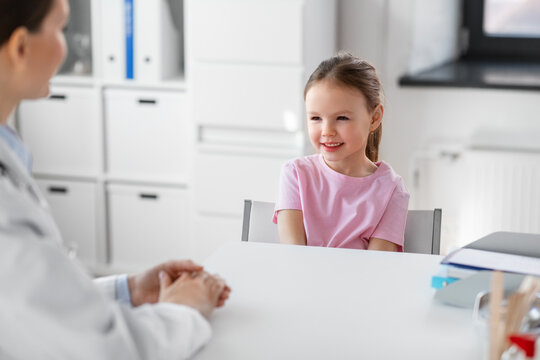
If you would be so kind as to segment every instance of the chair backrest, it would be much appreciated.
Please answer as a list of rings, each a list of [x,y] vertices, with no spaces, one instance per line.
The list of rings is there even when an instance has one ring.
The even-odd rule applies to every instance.
[[[245,200],[244,203],[243,226],[242,231],[242,241],[248,241],[274,243],[279,243],[279,239],[277,227],[272,221],[272,217],[274,212],[274,204],[275,203],[249,200]]]
[[[404,252],[412,253],[433,254],[440,255],[440,237],[441,231],[442,209],[434,209],[432,210],[409,210],[407,214],[407,219],[405,231]]]
[[[405,241],[404,252],[430,254],[440,254],[440,248],[441,217],[442,213],[441,209],[435,209],[433,210],[409,210],[407,216],[407,220],[405,232]],[[274,210],[274,203],[249,200],[244,200],[244,207],[242,236],[242,241],[248,241],[274,243],[279,243],[279,238],[276,224],[271,223]]]

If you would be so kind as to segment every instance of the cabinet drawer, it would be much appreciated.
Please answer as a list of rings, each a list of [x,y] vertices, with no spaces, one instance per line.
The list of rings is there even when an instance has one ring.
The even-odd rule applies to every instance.
[[[192,139],[192,132],[185,115],[186,108],[185,93],[156,91],[141,91],[106,89],[105,94],[106,123],[107,137],[107,166],[109,174],[114,177],[135,178],[149,180],[174,180],[185,176],[188,166],[188,153]]]
[[[259,156],[247,153],[243,154],[204,152],[198,152],[195,161],[195,197],[197,201],[196,207],[200,214],[210,214],[215,215],[220,214],[237,216],[241,218],[243,211],[244,199],[252,199],[275,202],[277,198],[280,170],[282,165],[290,157]]]
[[[152,187],[144,187],[125,185],[112,184],[107,186],[107,195],[109,215],[109,237],[112,263],[114,267],[119,268],[133,269],[147,267],[174,258],[185,258],[189,256],[189,237],[188,225],[189,207],[187,190],[183,189]]]
[[[52,87],[50,98],[22,102],[19,109],[19,123],[22,137],[33,153],[33,169],[35,173],[71,175],[96,176],[102,169],[101,157],[102,151],[101,132],[102,128],[99,111],[99,94],[96,90],[90,89],[62,87]]]
[[[194,114],[197,124],[220,126],[230,126],[257,129],[266,129],[296,131],[302,128],[304,119],[302,67],[292,67],[224,64],[206,64],[200,63],[195,68],[197,81],[193,83]]]
[[[97,201],[96,184],[84,182],[42,179],[36,179],[37,183],[49,204],[53,215],[58,225],[62,235],[65,246],[76,251],[77,257],[83,262],[88,265],[92,265],[96,263],[97,257],[97,234],[96,230],[98,225],[97,218]]]
[[[284,64],[302,64],[303,34],[303,2],[298,0],[255,1],[247,0],[233,0],[229,1],[215,0],[195,0],[190,2],[188,16],[191,23],[190,29],[194,56],[196,60],[227,61]]]

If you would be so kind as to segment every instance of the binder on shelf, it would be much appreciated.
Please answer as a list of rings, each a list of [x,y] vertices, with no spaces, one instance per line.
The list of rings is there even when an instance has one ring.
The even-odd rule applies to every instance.
[[[171,8],[173,2],[166,0],[155,0],[149,1],[143,0],[134,2],[134,55],[135,79],[142,81],[159,81],[164,79],[173,77],[180,73],[180,62],[181,56],[180,51],[182,48],[180,32],[181,32],[180,17],[177,17],[178,21],[175,25],[173,13],[177,12],[177,9]]]
[[[134,5],[133,0],[125,0],[125,8],[124,6],[125,14],[125,49],[126,69],[126,73],[125,75],[126,79],[134,79],[134,14]]]
[[[123,80],[126,76],[126,47],[125,4],[125,0],[101,0],[101,14],[103,34],[102,39],[103,52],[102,53],[102,64],[103,78],[107,80]]]

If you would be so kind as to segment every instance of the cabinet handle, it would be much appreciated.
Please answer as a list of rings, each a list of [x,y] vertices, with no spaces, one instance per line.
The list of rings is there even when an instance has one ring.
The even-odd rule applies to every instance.
[[[67,194],[68,192],[68,188],[65,187],[51,186],[48,189],[48,190],[50,193],[63,194]]]
[[[150,194],[140,193],[139,196],[141,199],[158,200],[159,198],[160,197],[156,194]]]
[[[53,94],[49,96],[49,99],[52,100],[66,100],[67,98],[67,96],[66,95],[58,94]]]
[[[157,103],[158,102],[154,99],[140,99],[138,100],[139,104],[152,105],[156,105]]]

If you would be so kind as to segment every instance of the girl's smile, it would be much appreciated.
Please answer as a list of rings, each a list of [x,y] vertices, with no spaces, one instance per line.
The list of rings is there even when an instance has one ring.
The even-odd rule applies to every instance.
[[[339,150],[339,148],[345,143],[341,142],[335,143],[328,142],[326,143],[321,143],[321,146],[324,151],[329,152],[334,152]]]

